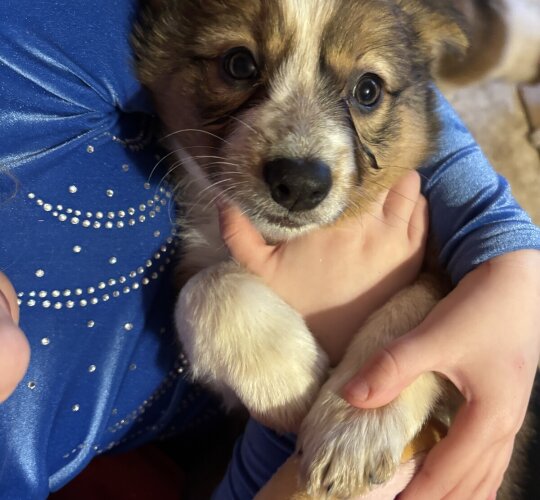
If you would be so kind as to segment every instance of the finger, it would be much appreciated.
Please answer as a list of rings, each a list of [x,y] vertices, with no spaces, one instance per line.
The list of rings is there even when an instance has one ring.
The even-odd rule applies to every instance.
[[[16,293],[11,283],[7,277],[2,273],[0,273],[0,307],[2,307],[8,311],[15,322],[18,323],[19,319],[19,309],[17,301]]]
[[[363,408],[376,408],[389,403],[395,398],[422,373],[430,371],[436,366],[440,368],[443,364],[441,358],[441,350],[438,346],[437,337],[423,333],[418,334],[421,324],[418,328],[399,338],[381,350],[371,358],[343,389],[343,396],[351,405]]]
[[[218,208],[220,229],[221,235],[224,242],[234,259],[241,264],[248,267],[263,254],[265,257],[273,247],[269,246],[261,235],[246,216],[242,214],[238,207],[231,205],[225,205],[221,204]]]
[[[0,320],[0,402],[6,400],[22,379],[28,367],[30,356],[30,348],[26,337],[21,330],[17,327],[9,314],[5,310]]]
[[[385,217],[404,223],[409,221],[417,203],[420,193],[420,176],[416,171],[411,171],[406,174],[389,190],[383,205],[383,213]]]
[[[493,436],[498,434],[493,430],[497,428],[490,424],[490,420],[480,405],[468,405],[463,406],[459,411],[454,422],[450,428],[447,436],[434,447],[427,457],[422,468],[411,482],[402,495],[402,500],[430,500],[434,498],[443,498],[453,490],[471,470],[477,468],[479,463],[485,462],[485,458],[482,454],[493,446]]]
[[[427,240],[429,223],[429,212],[427,199],[421,195],[418,199],[410,218],[408,229],[408,236],[411,241],[419,241],[424,246]]]

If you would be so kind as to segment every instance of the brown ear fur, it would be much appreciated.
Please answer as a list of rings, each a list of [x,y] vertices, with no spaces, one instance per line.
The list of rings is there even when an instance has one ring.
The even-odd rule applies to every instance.
[[[465,20],[459,11],[439,0],[398,0],[398,4],[405,13],[409,16],[421,42],[423,51],[429,58],[432,64],[432,72],[436,74],[443,59],[450,57],[455,58],[464,57],[468,47],[469,43]]]

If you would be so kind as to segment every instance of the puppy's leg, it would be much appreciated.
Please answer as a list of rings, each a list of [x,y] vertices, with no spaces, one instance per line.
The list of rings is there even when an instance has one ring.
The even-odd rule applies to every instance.
[[[258,279],[233,262],[225,262],[206,269],[190,279],[181,292],[176,308],[176,322],[180,338],[191,362],[194,377],[208,384],[222,394],[236,394],[253,416],[279,430],[290,430],[297,427],[309,409],[327,374],[328,364],[327,358],[310,333],[301,317]]]
[[[441,389],[441,384],[438,378],[432,373],[422,375],[406,389],[391,403],[379,409],[365,410],[352,407],[340,395],[340,391],[372,354],[391,341],[419,324],[440,298],[437,289],[423,279],[397,295],[386,305],[373,315],[355,338],[343,360],[320,391],[318,398],[302,425],[298,446],[302,451],[302,474],[310,494],[317,498],[328,496],[343,498],[368,491],[372,485],[383,483],[395,472],[405,447],[419,431],[435,405]]]

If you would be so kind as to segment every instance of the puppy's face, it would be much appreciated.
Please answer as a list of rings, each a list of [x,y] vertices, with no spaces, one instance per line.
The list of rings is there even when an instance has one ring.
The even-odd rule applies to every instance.
[[[345,213],[365,210],[381,190],[390,187],[406,170],[418,167],[433,144],[437,127],[432,108],[433,95],[429,82],[430,65],[446,44],[458,45],[464,41],[460,29],[446,14],[417,0],[251,0],[158,0],[136,35],[139,76],[153,92],[158,111],[176,147],[182,147],[182,158],[215,193],[237,202],[268,239],[280,240],[332,222]]]

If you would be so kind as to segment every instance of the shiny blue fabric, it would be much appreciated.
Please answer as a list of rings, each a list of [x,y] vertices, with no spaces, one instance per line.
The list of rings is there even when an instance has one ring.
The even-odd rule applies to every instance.
[[[149,100],[134,77],[128,39],[136,9],[135,0],[104,2],[96,0],[3,0],[0,4],[0,244],[0,268],[13,282],[20,297],[21,325],[31,342],[32,358],[29,371],[12,397],[0,407],[0,499],[42,499],[77,475],[97,453],[131,447],[165,434],[187,432],[215,411],[216,402],[184,379],[184,364],[170,324],[173,292],[167,278],[176,250],[173,224],[174,210],[169,187],[162,182],[164,171],[154,171],[156,149],[149,138],[152,121]],[[440,246],[442,260],[456,280],[480,262],[512,249],[540,247],[538,231],[514,202],[504,180],[496,176],[450,108],[442,99],[439,106],[446,125],[439,152],[426,169],[425,191],[430,200],[434,233]],[[252,421],[236,449],[233,462],[215,498],[251,498],[295,446],[290,436],[282,438]]]

